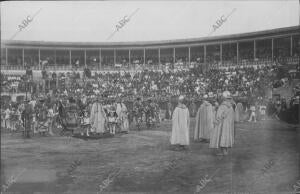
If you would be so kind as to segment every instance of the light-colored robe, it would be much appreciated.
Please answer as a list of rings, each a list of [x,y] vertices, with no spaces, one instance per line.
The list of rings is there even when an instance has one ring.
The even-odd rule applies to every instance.
[[[91,131],[93,132],[100,133],[104,133],[105,131],[105,117],[106,119],[105,113],[103,109],[101,104],[96,102],[92,106],[90,117],[90,122],[92,127]]]
[[[189,135],[189,130],[190,122],[189,111],[187,107],[185,105],[181,104],[180,104],[175,109],[173,113],[172,120],[172,132],[170,141],[172,145],[178,144],[183,145],[188,145],[190,144]]]
[[[213,127],[213,108],[211,104],[209,102],[205,101],[204,101],[199,108],[196,117],[196,123],[194,133],[194,140],[203,139],[210,139],[210,134]]]
[[[214,123],[214,127],[211,134],[210,144],[209,147],[211,148],[228,147],[232,147],[234,143],[234,111],[232,107],[232,105],[230,101],[225,100],[218,108],[216,118]]]
[[[240,122],[242,120],[243,116],[243,107],[242,103],[238,102],[240,103],[237,103],[235,113],[235,120],[236,122]]]
[[[127,108],[125,104],[123,103],[118,103],[117,105],[116,112],[121,123],[120,124],[121,131],[127,131],[128,133],[129,129],[129,123],[127,113]]]

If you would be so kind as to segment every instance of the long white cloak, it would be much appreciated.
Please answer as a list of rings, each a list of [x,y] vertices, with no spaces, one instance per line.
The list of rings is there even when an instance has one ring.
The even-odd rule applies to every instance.
[[[199,108],[196,117],[196,123],[194,133],[194,140],[197,140],[201,138],[206,139],[210,139],[210,134],[212,130],[213,126],[213,108],[211,104],[209,102],[205,101],[204,101]]]
[[[234,109],[233,111],[232,105],[230,101],[224,101],[219,107],[217,111],[217,113],[215,121],[215,125],[212,131],[211,136],[209,148],[229,147],[232,147],[234,143]]]
[[[185,145],[189,145],[190,142],[189,137],[189,127],[190,123],[189,112],[188,108],[184,105],[181,104],[176,107],[173,113],[172,120],[172,132],[170,141],[172,145],[176,144]]]

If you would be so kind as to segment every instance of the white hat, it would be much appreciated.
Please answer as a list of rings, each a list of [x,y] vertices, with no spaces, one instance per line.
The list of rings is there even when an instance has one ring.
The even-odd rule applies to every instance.
[[[183,101],[184,100],[184,96],[182,95],[180,95],[178,99],[179,101]]]
[[[224,91],[222,95],[224,96],[222,97],[229,99],[227,98],[231,98],[231,95],[229,91]]]

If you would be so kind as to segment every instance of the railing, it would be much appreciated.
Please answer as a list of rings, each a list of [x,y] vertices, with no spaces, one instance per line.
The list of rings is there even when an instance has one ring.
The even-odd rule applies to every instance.
[[[271,65],[275,62],[286,64],[299,64],[300,58],[299,56],[295,57],[279,58],[273,60],[269,59],[258,59],[250,60],[244,59],[237,62],[233,60],[227,60],[222,62],[218,62],[208,63],[208,67],[213,69],[218,68],[225,68],[239,66],[258,66]],[[88,66],[89,69],[93,71],[133,71],[152,70],[154,71],[166,69],[167,65],[163,64],[147,65],[149,64],[134,64],[128,65],[128,64],[120,67],[104,65],[100,68],[99,66]],[[75,68],[74,66],[70,65],[50,65],[44,68],[49,71],[73,71],[71,70],[80,71],[84,71],[85,66]],[[1,65],[1,70],[26,70],[25,66],[15,65]],[[184,63],[179,65],[174,64],[174,69],[189,69],[190,67],[188,63]],[[30,68],[33,70],[43,70],[38,66],[34,66]]]

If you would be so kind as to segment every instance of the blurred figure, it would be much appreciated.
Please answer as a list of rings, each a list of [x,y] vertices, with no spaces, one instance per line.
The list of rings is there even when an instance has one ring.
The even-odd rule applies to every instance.
[[[180,96],[178,100],[178,104],[173,113],[172,120],[172,129],[171,140],[171,145],[179,146],[180,150],[181,149],[187,148],[184,146],[189,146],[190,142],[189,137],[189,132],[190,120],[189,111],[185,104],[183,104],[184,98],[183,96]]]
[[[213,121],[215,121],[216,116],[219,105],[219,104],[216,100],[213,104]]]
[[[13,108],[11,112],[10,121],[11,127],[11,131],[14,132],[16,131],[16,126],[18,119],[18,109]]]
[[[213,127],[213,108],[211,104],[207,101],[208,96],[206,95],[204,95],[203,103],[201,105],[198,110],[196,117],[196,123],[194,133],[194,140],[199,140],[204,142],[209,143],[210,135],[211,131]]]
[[[51,136],[54,136],[54,134],[52,130],[54,126],[54,112],[52,107],[51,106],[48,110],[48,116],[47,114],[48,120],[48,131]]]
[[[92,128],[92,132],[100,133],[104,133],[105,131],[105,126],[106,116],[101,103],[100,102],[100,97],[98,97],[94,104],[93,103],[90,116],[90,120]]]
[[[10,119],[11,115],[11,111],[8,107],[4,112],[5,116],[4,118],[5,124],[5,128],[10,130],[11,128],[11,124]]]
[[[190,106],[190,111],[191,109],[190,113],[191,111],[191,117],[195,117],[197,113],[197,107],[194,100],[192,100],[192,102]]]
[[[243,106],[241,102],[238,102],[235,110],[235,120],[236,122],[240,122],[242,120],[243,114]]]
[[[120,125],[121,131],[122,132],[128,133],[129,129],[128,113],[127,108],[123,101],[123,100],[120,99],[117,104],[116,112],[118,116],[118,120],[120,121]]]
[[[32,128],[33,117],[34,111],[31,104],[30,105],[28,100],[26,101],[25,102],[25,108],[23,112],[22,113],[22,117],[24,128],[24,137],[29,138],[30,138],[30,132]]]
[[[232,147],[234,143],[234,111],[232,106],[230,92],[226,91],[224,92],[223,93],[223,99],[224,99],[222,103],[218,108],[216,118],[214,122],[214,127],[211,134],[210,144],[209,147],[212,148],[221,148],[222,152],[217,154],[218,155],[227,155],[228,153],[228,148]]]
[[[115,135],[116,133],[117,120],[118,116],[116,112],[116,110],[114,106],[113,105],[111,106],[110,107],[108,111],[108,128],[110,132],[110,134],[111,134]]]
[[[171,119],[172,118],[173,108],[173,107],[170,101],[169,103],[168,101],[166,115],[166,119]]]
[[[134,118],[137,127],[139,131],[143,120],[143,118],[144,108],[142,103],[141,98],[138,97],[134,103],[133,106],[134,117],[135,119]]]
[[[256,121],[257,123],[256,112],[256,108],[254,104],[253,103],[250,107],[250,112],[251,110],[250,115],[248,122],[252,122],[253,119],[255,123]]]

